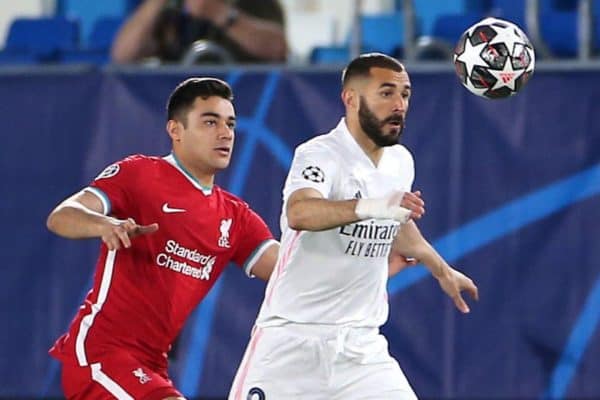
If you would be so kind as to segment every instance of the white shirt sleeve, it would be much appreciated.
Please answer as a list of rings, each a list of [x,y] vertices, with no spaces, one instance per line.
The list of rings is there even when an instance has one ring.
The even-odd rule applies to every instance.
[[[337,175],[339,166],[334,157],[334,154],[325,146],[319,146],[311,142],[309,145],[305,144],[300,146],[296,149],[283,192],[284,202],[294,191],[305,188],[311,188],[320,192],[326,199],[331,192]]]
[[[408,186],[408,191],[413,191],[412,187],[414,183],[415,174],[414,159],[413,155],[412,154],[408,149],[403,146],[402,148],[406,155],[406,171]]]

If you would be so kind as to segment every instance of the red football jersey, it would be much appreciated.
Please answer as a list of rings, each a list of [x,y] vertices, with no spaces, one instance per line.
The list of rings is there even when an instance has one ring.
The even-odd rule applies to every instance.
[[[211,289],[227,264],[232,261],[244,268],[247,273],[266,248],[272,244],[273,237],[265,223],[245,202],[216,186],[204,188],[179,164],[173,154],[164,158],[138,155],[129,157],[106,168],[87,189],[102,198],[106,213],[121,219],[132,217],[139,224],[145,225],[157,222],[159,226],[158,232],[133,238],[131,248],[110,251],[102,244],[92,288],[71,324],[69,331],[56,341],[49,353],[62,360],[76,362],[82,366],[93,364],[106,351],[124,350],[131,352],[145,362],[158,368],[166,368],[166,354],[189,314]]]

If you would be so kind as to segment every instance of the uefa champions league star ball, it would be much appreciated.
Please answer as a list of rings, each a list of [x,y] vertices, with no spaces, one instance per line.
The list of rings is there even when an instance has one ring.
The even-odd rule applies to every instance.
[[[463,33],[454,50],[453,59],[456,72],[462,84],[470,91],[479,96],[493,99],[509,97],[520,91],[532,76],[535,64],[535,56],[533,46],[522,30],[512,22],[490,17],[482,20],[469,28]]]

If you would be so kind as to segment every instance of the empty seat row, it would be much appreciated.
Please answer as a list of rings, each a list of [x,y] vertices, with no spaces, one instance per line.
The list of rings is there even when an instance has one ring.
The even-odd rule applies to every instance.
[[[77,20],[69,19],[61,16],[45,18],[18,18],[12,22],[8,32],[4,49],[0,53],[0,64],[20,64],[85,62],[86,63],[103,64],[109,61],[110,48],[115,35],[123,21],[123,18],[111,17],[102,17],[95,22],[85,46],[81,45],[81,31]]]

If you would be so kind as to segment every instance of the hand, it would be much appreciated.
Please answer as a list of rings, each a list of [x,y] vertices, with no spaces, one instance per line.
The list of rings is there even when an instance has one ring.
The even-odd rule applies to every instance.
[[[131,247],[131,238],[141,235],[150,234],[156,232],[159,227],[157,223],[155,223],[148,225],[138,225],[133,218],[129,218],[126,220],[113,219],[103,227],[101,238],[108,248],[110,250],[118,250],[123,247],[127,248]]]
[[[424,215],[425,211],[425,204],[421,196],[421,191],[416,191],[414,192],[405,192],[402,197],[400,205],[405,208],[411,210],[411,219],[420,219]]]
[[[438,282],[445,293],[452,299],[459,310],[464,313],[469,313],[470,309],[463,298],[461,294],[463,290],[467,291],[474,300],[478,300],[478,289],[471,279],[460,272],[450,267],[449,270],[443,276],[438,278]]]
[[[418,264],[418,261],[414,258],[410,257],[406,257],[392,250],[389,255],[388,260],[388,277],[392,277],[406,268],[414,266]]]
[[[185,0],[185,7],[189,14],[196,18],[203,18],[209,20],[219,26],[221,21],[223,22],[227,15],[229,8],[224,0]]]

